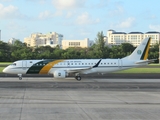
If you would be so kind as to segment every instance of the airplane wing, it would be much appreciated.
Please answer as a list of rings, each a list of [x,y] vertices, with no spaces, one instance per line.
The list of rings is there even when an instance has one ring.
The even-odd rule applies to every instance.
[[[138,64],[145,63],[150,63],[155,61],[156,60],[158,59],[152,59],[150,60],[141,60],[134,63]]]
[[[69,73],[73,73],[80,72],[84,70],[88,70],[93,68],[98,67],[98,66],[100,63],[102,59],[101,59],[93,66],[82,68],[75,68],[67,69],[66,71]]]

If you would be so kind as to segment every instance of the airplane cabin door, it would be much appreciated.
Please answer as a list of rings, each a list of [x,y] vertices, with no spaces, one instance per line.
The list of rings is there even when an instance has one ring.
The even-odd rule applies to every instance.
[[[28,61],[24,60],[22,62],[22,68],[24,71],[27,67],[27,62]]]
[[[120,70],[123,66],[123,64],[121,59],[118,59],[118,66]]]

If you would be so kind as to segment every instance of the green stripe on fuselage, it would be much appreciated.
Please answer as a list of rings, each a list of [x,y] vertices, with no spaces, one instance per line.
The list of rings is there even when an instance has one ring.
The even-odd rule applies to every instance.
[[[53,60],[45,60],[38,62],[34,64],[30,67],[26,73],[27,74],[39,74],[39,73],[44,66],[50,62],[55,61]]]

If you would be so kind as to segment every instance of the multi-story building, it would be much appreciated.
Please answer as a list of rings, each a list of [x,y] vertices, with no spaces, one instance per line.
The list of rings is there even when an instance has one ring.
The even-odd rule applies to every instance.
[[[152,32],[147,32],[144,34],[144,38],[147,37],[151,37],[151,45],[158,43],[160,43],[160,32],[156,32],[150,31]]]
[[[26,38],[24,38],[24,42],[26,43],[28,47],[35,47],[42,46],[46,46],[48,45],[52,47],[56,47],[57,45],[61,46],[62,41],[63,37],[64,36],[55,32],[51,32],[46,34],[38,33],[31,34],[31,36]]]
[[[130,43],[134,46],[138,46],[144,38],[149,37],[151,37],[152,41],[151,39],[151,45],[156,44],[154,43],[159,43],[160,39],[160,32],[154,32],[156,31],[143,33],[141,32],[132,32],[128,33],[122,32],[117,32],[113,30],[108,30],[107,33],[107,44],[116,45],[120,45],[122,43]]]
[[[70,47],[78,47],[87,48],[93,45],[93,41],[91,41],[87,38],[83,39],[85,40],[62,40],[62,49],[66,49]]]

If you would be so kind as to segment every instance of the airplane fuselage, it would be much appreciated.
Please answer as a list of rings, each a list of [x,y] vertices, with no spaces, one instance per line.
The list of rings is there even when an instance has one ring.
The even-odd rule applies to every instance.
[[[8,71],[7,69],[11,70],[8,72],[11,74],[48,74],[53,74],[55,71],[60,70],[72,70],[72,68],[74,73],[74,69],[81,69],[93,66],[100,60],[98,59],[70,59],[68,60],[20,60],[15,62],[7,67],[4,71],[6,72]],[[134,67],[137,67],[138,65],[131,61],[125,61],[122,59],[102,59],[98,67],[96,67],[92,69],[87,69],[80,72],[80,73],[84,74],[95,73],[106,73],[115,71],[122,70]],[[145,63],[144,65],[146,65]]]

